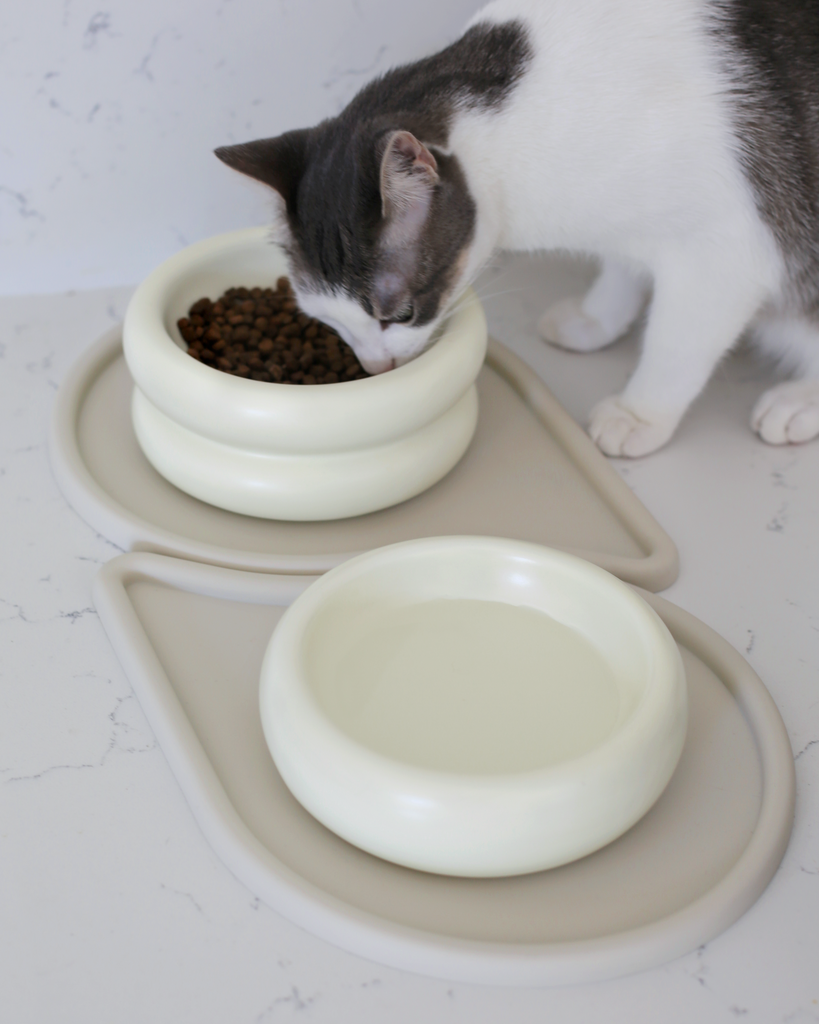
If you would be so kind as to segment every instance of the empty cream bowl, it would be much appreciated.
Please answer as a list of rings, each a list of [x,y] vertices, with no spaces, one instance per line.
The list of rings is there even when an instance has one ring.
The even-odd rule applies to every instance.
[[[649,810],[668,784],[682,751],[687,726],[687,695],[681,655],[664,622],[634,590],[603,570],[579,558],[533,544],[495,538],[447,537],[411,541],[375,550],[349,560],[316,581],[285,612],[270,641],[261,670],[260,709],[265,738],[279,772],[296,799],[325,826],[354,845],[387,860],[427,872],[478,877],[513,875],[546,869],[583,857],[620,836]]]
[[[401,502],[432,486],[456,464],[468,447],[477,423],[477,395],[474,383],[484,359],[487,340],[485,317],[477,298],[470,292],[445,324],[438,340],[417,359],[392,371],[371,378],[327,385],[297,386],[237,378],[189,358],[176,324],[203,295],[215,299],[231,286],[271,287],[287,269],[283,252],[270,241],[268,228],[254,228],[218,236],[188,247],[158,267],[137,289],[127,309],[123,333],[125,358],[135,383],[131,417],[140,448],[159,473],[180,489],[215,506],[252,516],[289,520],[327,520],[363,514]]]

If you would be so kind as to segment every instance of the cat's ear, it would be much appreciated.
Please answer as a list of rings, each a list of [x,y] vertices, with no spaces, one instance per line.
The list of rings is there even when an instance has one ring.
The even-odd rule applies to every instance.
[[[303,175],[306,163],[306,150],[310,129],[301,129],[288,132],[276,137],[236,145],[221,147],[215,150],[215,155],[230,167],[271,187],[281,196],[288,209],[292,209],[298,184]]]
[[[381,257],[373,282],[373,294],[380,319],[389,319],[404,302],[419,259],[421,235],[430,211],[434,191],[439,179],[435,156],[409,131],[396,131],[389,137],[381,160],[380,179],[383,227],[381,235]]]
[[[428,216],[435,188],[439,180],[437,162],[429,149],[408,131],[395,131],[389,137],[381,160],[380,177],[380,187],[382,203],[382,216],[385,222],[385,242],[388,248],[402,248],[413,245],[419,237]]]

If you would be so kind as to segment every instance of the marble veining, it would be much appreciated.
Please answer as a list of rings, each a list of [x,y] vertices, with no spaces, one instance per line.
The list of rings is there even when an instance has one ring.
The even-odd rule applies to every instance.
[[[299,1018],[323,1024],[379,1024],[404,1021],[431,1024],[528,1024],[532,1021],[698,1024],[743,1020],[802,1024],[819,1021],[819,610],[816,519],[819,508],[819,444],[784,450],[767,449],[748,430],[747,417],[768,373],[743,354],[727,362],[669,447],[639,462],[616,464],[634,491],[677,542],[683,571],[666,595],[725,636],[758,671],[778,704],[790,734],[799,781],[795,831],[781,868],[757,904],[728,931],[686,957],[649,972],[600,984],[552,990],[486,988],[448,983],[378,967],[319,941],[270,910],[231,875],[200,833],[93,611],[89,589],[95,572],[120,550],[87,526],[65,502],[49,471],[46,438],[54,391],[80,353],[123,315],[130,288],[0,299],[0,565],[0,917],[0,990],[4,1021],[73,1024],[180,1024],[245,1024]],[[498,262],[482,280],[492,331],[531,364],[571,412],[581,420],[597,398],[614,390],[635,357],[636,339],[586,358],[547,348],[533,334],[537,314],[563,286],[561,262],[518,258]],[[100,28],[90,55],[117,41]],[[767,525],[787,513],[780,531]]]
[[[337,112],[369,77],[392,64],[411,60],[447,44],[480,5],[480,0],[414,0],[413,5],[386,4],[381,0],[251,0],[241,3],[219,0],[185,4],[177,0],[113,0],[102,7],[84,0],[50,0],[36,4],[6,4],[0,41],[0,92],[15,99],[6,105],[0,159],[0,210],[6,243],[0,250],[0,293],[53,292],[73,287],[94,288],[136,281],[182,245],[225,230],[264,222],[270,216],[267,192],[243,184],[211,155],[216,146],[309,125]]]

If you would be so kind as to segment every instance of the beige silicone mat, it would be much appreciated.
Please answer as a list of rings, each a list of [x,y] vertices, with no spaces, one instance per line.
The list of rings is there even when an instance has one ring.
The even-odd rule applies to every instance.
[[[478,430],[469,451],[450,474],[428,491],[396,507],[352,519],[320,523],[293,523],[256,519],[214,508],[174,488],[151,467],[138,447],[130,422],[131,380],[122,355],[120,328],[109,332],[78,361],[59,391],[52,420],[50,450],[53,472],[70,503],[97,531],[126,550],[150,550],[214,564],[256,571],[299,573],[323,572],[354,553],[403,540],[427,536],[462,534],[502,536],[536,542],[577,553],[626,580],[656,591],[672,584],[678,572],[677,552],[672,542],[587,437],[525,363],[497,342],[491,342],[488,362],[479,379],[480,410]]]
[[[382,861],[351,846],[320,825],[289,795],[265,746],[258,713],[258,679],[263,652],[284,607],[309,585],[311,577],[243,572],[145,553],[120,556],[102,568],[95,582],[94,600],[105,628],[204,834],[232,872],[269,905],[316,935],[367,958],[399,968],[469,982],[527,985],[567,984],[626,974],[665,962],[708,941],[739,918],[761,894],[781,860],[791,830],[794,799],[793,758],[784,725],[765,687],[740,655],[709,628],[668,602],[643,592],[681,646],[689,687],[690,725],[683,756],[667,790],[650,812],[622,838],[587,858],[550,871],[504,879],[456,879],[417,872]]]

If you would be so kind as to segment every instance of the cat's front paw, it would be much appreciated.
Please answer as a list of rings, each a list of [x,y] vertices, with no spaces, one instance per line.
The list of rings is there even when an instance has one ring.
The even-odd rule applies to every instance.
[[[791,381],[780,384],[763,393],[754,408],[751,418],[752,427],[764,441],[771,444],[801,443],[819,436],[819,381]]]
[[[538,332],[543,339],[556,346],[578,352],[592,352],[604,347],[613,341],[599,321],[585,312],[582,307],[582,298],[570,298],[558,302],[545,312],[538,322]]]
[[[672,437],[679,418],[657,417],[650,418],[645,414],[638,415],[618,396],[610,396],[596,405],[590,414],[589,433],[597,445],[606,455],[620,457],[639,457],[650,453],[660,448]]]

